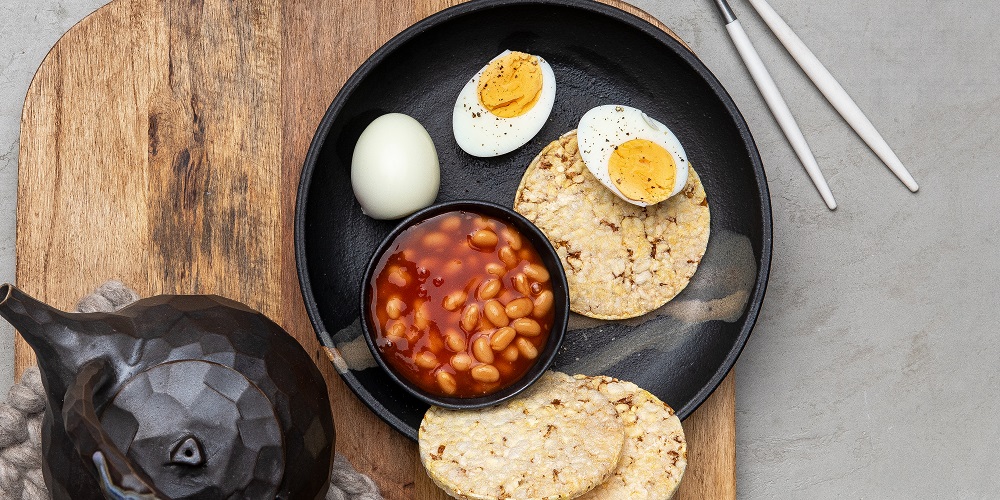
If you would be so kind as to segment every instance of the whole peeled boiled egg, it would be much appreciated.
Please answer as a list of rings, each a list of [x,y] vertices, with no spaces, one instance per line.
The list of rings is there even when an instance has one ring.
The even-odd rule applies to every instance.
[[[589,171],[605,186],[625,201],[640,206],[645,206],[661,202],[681,191],[687,181],[689,164],[683,148],[674,134],[663,124],[651,118],[638,109],[621,105],[604,105],[589,110],[580,120],[577,133],[580,154]]]
[[[372,218],[387,220],[401,218],[434,203],[440,184],[440,165],[433,141],[424,127],[412,117],[399,113],[390,113],[377,118],[366,127],[357,141],[353,153],[351,167],[351,182],[354,193],[364,213]]]
[[[453,113],[453,130],[458,145],[469,154],[479,157],[493,157],[511,152],[527,143],[542,129],[550,114],[555,100],[556,86],[554,74],[549,64],[539,56],[507,50],[493,59],[468,82],[458,96]]]

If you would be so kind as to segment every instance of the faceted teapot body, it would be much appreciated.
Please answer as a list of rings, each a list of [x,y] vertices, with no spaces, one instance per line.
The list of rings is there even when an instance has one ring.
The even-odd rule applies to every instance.
[[[53,498],[230,498],[323,498],[328,487],[335,437],[325,382],[312,360],[298,342],[268,318],[234,301],[214,296],[161,296],[140,300],[114,313],[66,313],[48,307],[8,284],[0,287],[0,314],[14,325],[36,352],[49,401],[43,420],[43,472]]]

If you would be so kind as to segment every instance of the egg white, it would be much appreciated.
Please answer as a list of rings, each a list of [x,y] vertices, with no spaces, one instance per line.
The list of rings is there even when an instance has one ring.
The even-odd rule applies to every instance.
[[[550,65],[542,58],[537,56],[542,73],[542,87],[540,95],[532,108],[520,116],[505,118],[494,115],[480,103],[477,88],[482,75],[489,65],[484,66],[464,87],[457,98],[453,114],[453,131],[458,145],[469,154],[479,157],[490,157],[502,155],[515,150],[530,141],[542,128],[550,115],[555,100],[556,88],[555,77]],[[505,56],[512,51],[507,50],[493,59],[490,63]]]
[[[631,199],[623,195],[611,179],[609,173],[609,160],[618,145],[634,139],[644,139],[661,146],[673,156],[676,168],[675,180],[670,196],[677,194],[687,182],[689,164],[686,153],[678,140],[668,127],[635,108],[621,105],[602,105],[589,110],[580,120],[577,133],[580,154],[589,171],[604,185],[623,200],[638,206],[647,207],[648,203]]]
[[[383,220],[397,219],[408,215],[433,203],[438,193],[440,184],[440,164],[433,141],[426,129],[415,119],[402,113],[389,113],[375,119],[362,133],[357,142],[352,156],[351,173],[352,190],[364,213],[373,218]]]

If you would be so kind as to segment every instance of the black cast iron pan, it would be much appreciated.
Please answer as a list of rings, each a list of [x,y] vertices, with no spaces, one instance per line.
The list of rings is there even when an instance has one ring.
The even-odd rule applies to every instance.
[[[642,19],[596,2],[576,0],[485,0],[468,2],[441,12],[410,27],[375,52],[344,85],[320,124],[307,155],[299,188],[295,218],[297,265],[306,307],[320,340],[340,353],[335,363],[343,379],[369,407],[394,427],[413,439],[426,406],[397,387],[373,361],[361,336],[357,299],[366,263],[384,236],[396,225],[393,221],[376,221],[362,214],[350,185],[350,163],[355,141],[372,119],[389,112],[406,113],[421,122],[434,140],[443,170],[438,200],[478,199],[510,206],[524,169],[545,145],[575,127],[582,114],[598,104],[624,104],[638,108],[667,125],[677,135],[704,183],[711,210],[711,234],[706,255],[688,287],[661,311],[637,320],[605,323],[574,317],[554,367],[572,373],[605,374],[633,381],[670,404],[683,419],[708,397],[733,365],[746,342],[758,314],[769,271],[772,234],[770,204],[762,163],[745,121],[728,94],[700,60],[675,39]],[[553,67],[557,81],[556,103],[546,125],[530,143],[509,154],[494,158],[474,158],[459,149],[452,134],[451,113],[460,88],[488,61],[507,48],[542,55]]]

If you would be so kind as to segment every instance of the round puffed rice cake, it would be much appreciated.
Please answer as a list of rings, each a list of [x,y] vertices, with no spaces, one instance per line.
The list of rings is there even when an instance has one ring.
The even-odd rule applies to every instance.
[[[562,373],[549,371],[522,395],[499,405],[479,410],[449,410],[432,406],[426,413],[419,429],[419,456],[431,479],[451,496],[460,499],[567,499],[576,497],[592,489],[606,480],[618,464],[625,440],[623,423],[610,401],[599,391],[589,387],[587,382]]]
[[[556,248],[567,275],[571,311],[599,319],[624,319],[639,316],[659,308],[683,290],[695,272],[706,250],[710,226],[710,212],[704,188],[695,170],[689,166],[688,182],[680,193],[656,205],[638,207],[620,199],[594,177],[587,168],[578,150],[576,131],[570,131],[545,147],[524,173],[514,201],[514,208],[541,229]]]
[[[632,382],[622,381],[607,376],[587,377],[577,374],[576,379],[586,382],[587,386],[599,392],[611,401],[625,425],[625,439],[623,453],[618,465],[609,478],[594,489],[581,496],[579,500],[612,500],[629,499],[666,500],[672,497],[679,486],[687,464],[687,444],[680,420],[669,406],[647,391],[640,388]]]

